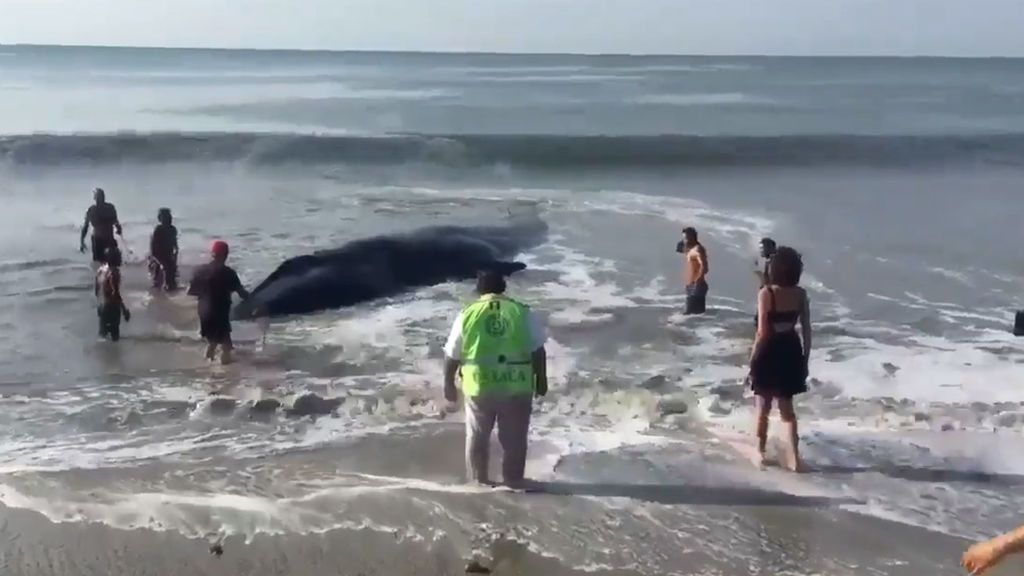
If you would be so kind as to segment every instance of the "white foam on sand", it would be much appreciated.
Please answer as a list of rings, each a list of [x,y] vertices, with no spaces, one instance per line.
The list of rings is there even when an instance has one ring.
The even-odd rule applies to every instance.
[[[161,441],[153,439],[128,439],[117,437],[102,439],[87,437],[71,437],[65,440],[28,441],[7,451],[0,469],[5,472],[49,471],[92,469],[114,466],[127,467],[146,460],[177,456],[195,446],[203,438],[182,434],[173,438]]]
[[[1016,457],[1024,447],[1024,440],[1017,433],[1002,433],[910,431],[898,434],[876,430],[836,430],[835,423],[815,422],[804,428],[809,438],[805,451],[810,458],[825,468],[826,474],[811,478],[822,484],[841,479],[850,495],[862,502],[857,504],[844,504],[844,509],[970,538],[984,537],[992,532],[1006,530],[1019,523],[1016,514],[1024,500],[1014,488],[1024,481],[1024,469]]]
[[[144,527],[159,530],[175,530],[190,536],[207,536],[212,532],[224,535],[240,534],[250,539],[257,534],[314,533],[340,528],[357,529],[367,528],[393,533],[400,532],[411,538],[422,538],[418,525],[390,525],[386,522],[372,521],[352,507],[359,498],[368,495],[416,491],[471,496],[492,493],[493,489],[417,478],[362,474],[349,474],[330,478],[311,478],[289,486],[289,497],[219,490],[215,481],[203,492],[143,489],[123,493],[116,490],[94,489],[83,492],[64,490],[59,497],[34,495],[10,485],[0,485],[0,500],[4,505],[38,511],[56,522],[100,522],[123,529]],[[549,417],[566,398],[540,401],[530,442],[535,446],[527,465],[528,476],[537,479],[552,478],[558,462],[569,454],[614,450],[625,446],[662,445],[671,440],[647,433],[647,421],[637,418],[620,418],[611,426],[600,425],[595,417],[590,424],[579,425],[572,419],[563,419],[560,424],[549,424]],[[596,416],[613,414],[620,417],[623,409],[644,413],[643,402],[622,400],[633,393],[624,391],[595,399],[586,410]],[[351,437],[332,437],[328,434],[341,420],[325,418],[323,426],[292,446],[332,443]],[[288,442],[277,442],[275,449],[288,449]]]
[[[59,499],[29,496],[9,486],[0,485],[0,502],[9,507],[30,509],[41,513],[53,522],[99,522],[122,529],[146,528],[159,531],[172,530],[191,537],[214,538],[235,535],[244,535],[248,544],[256,534],[319,533],[337,529],[363,530],[368,529],[418,540],[422,538],[412,527],[399,528],[374,522],[364,517],[358,521],[341,518],[343,510],[321,512],[314,501],[326,494],[315,492],[300,498],[279,498],[222,493],[205,494],[164,492],[152,493],[142,492],[129,494],[93,492],[88,500]]]
[[[800,419],[801,454],[812,471],[800,475],[756,473],[746,477],[759,487],[800,495],[814,495],[851,500],[840,507],[855,512],[971,538],[981,537],[995,525],[1004,530],[1015,526],[1015,512],[1024,501],[1013,487],[1024,483],[1024,467],[1015,456],[1024,450],[1024,439],[1015,430],[994,433],[989,430],[939,431],[924,425],[917,428],[902,428],[903,419],[883,419],[818,417],[799,400],[796,408]],[[741,461],[754,453],[753,404],[749,392],[741,403],[723,408],[714,397],[701,397],[696,412],[712,436],[733,449]],[[784,429],[776,414],[772,414],[768,459],[781,457]]]

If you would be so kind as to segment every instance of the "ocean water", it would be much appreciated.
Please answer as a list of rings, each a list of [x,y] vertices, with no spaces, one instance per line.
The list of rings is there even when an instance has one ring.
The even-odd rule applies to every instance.
[[[750,517],[702,507],[665,489],[676,485],[729,502],[728,490],[834,500],[841,509],[974,539],[1019,522],[1024,391],[1019,374],[1024,348],[1010,333],[1024,275],[1019,247],[1024,171],[1024,60],[513,56],[4,47],[0,51],[0,344],[0,503],[41,511],[53,520],[172,530],[192,535],[324,532],[335,528],[368,528],[423,542],[449,541],[473,550],[481,537],[512,537],[570,566],[672,574],[698,545],[724,566],[766,563]],[[563,508],[462,487],[461,413],[447,413],[441,395],[441,345],[453,316],[472,296],[469,283],[445,284],[359,307],[272,322],[265,334],[254,323],[236,323],[241,362],[228,368],[205,365],[190,300],[149,293],[142,259],[158,207],[172,207],[181,234],[183,267],[199,264],[212,237],[231,241],[233,264],[251,288],[285,258],[369,235],[437,223],[497,223],[522,204],[534,205],[551,229],[545,244],[522,255],[529,268],[511,282],[511,292],[533,304],[550,326],[551,393],[536,407],[529,474],[579,498]],[[756,245],[766,234],[803,252],[815,331],[811,390],[797,402],[809,475],[754,472],[733,447],[749,438],[751,399],[741,386],[753,330]],[[118,345],[96,341],[89,262],[76,252],[78,231],[94,185],[104,187],[126,226],[128,302],[135,314]],[[709,314],[683,318],[682,267],[673,245],[686,225],[696,226],[711,255]],[[254,401],[302,394],[344,399],[334,415],[316,418],[252,411]]]

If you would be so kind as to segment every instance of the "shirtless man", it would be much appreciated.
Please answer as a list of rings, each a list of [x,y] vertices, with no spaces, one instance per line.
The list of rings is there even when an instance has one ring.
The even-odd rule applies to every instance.
[[[122,236],[122,229],[115,206],[105,201],[105,193],[103,189],[97,187],[93,192],[95,204],[89,207],[86,213],[84,223],[81,230],[80,243],[80,252],[86,252],[85,240],[91,224],[93,231],[91,241],[93,262],[104,263],[108,248],[112,247],[116,248],[117,244],[114,235],[115,230],[118,236]]]
[[[759,289],[769,284],[768,279],[768,272],[771,259],[777,249],[776,242],[771,238],[765,237],[760,240],[760,259],[763,260],[763,269],[759,261],[755,259],[755,268],[754,273],[758,281],[758,287]]]
[[[706,277],[709,270],[707,252],[703,245],[699,242],[697,232],[693,227],[687,227],[682,230],[684,238],[677,244],[676,251],[685,255],[685,268],[686,304],[685,315],[705,313],[708,288]]]
[[[763,259],[763,269],[759,260],[755,258],[754,273],[758,283],[758,290],[770,284],[769,273],[769,268],[772,258],[777,250],[777,243],[771,238],[765,237],[760,240],[760,259]],[[756,312],[755,311],[754,324],[756,330],[758,320]]]

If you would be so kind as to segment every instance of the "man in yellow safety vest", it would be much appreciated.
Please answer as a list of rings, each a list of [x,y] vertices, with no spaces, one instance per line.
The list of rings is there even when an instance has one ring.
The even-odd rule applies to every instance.
[[[471,481],[487,484],[491,433],[496,423],[503,452],[502,470],[504,483],[512,487],[521,486],[524,479],[529,425],[534,395],[543,397],[547,392],[545,330],[529,307],[504,295],[507,283],[498,272],[481,272],[477,279],[478,300],[465,308],[454,322],[445,346],[444,395],[449,402],[457,401],[456,374],[460,375],[466,411],[466,459],[467,471]]]

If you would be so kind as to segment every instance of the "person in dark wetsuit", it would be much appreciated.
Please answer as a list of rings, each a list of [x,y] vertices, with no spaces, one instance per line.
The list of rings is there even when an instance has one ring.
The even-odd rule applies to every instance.
[[[172,291],[177,289],[178,231],[172,223],[173,219],[172,214],[169,208],[160,208],[158,212],[158,224],[151,235],[149,268],[154,288],[161,288]]]
[[[198,313],[200,321],[200,334],[207,341],[206,358],[211,361],[215,359],[218,345],[221,349],[221,364],[231,363],[232,346],[230,316],[232,304],[232,293],[237,292],[242,299],[248,299],[249,294],[242,285],[237,273],[226,264],[229,248],[226,242],[218,240],[214,242],[211,248],[212,261],[197,268],[194,272],[187,293],[198,298]]]
[[[118,236],[122,236],[122,227],[119,221],[115,205],[105,202],[105,192],[100,188],[95,188],[94,193],[95,204],[89,207],[85,215],[84,223],[81,229],[80,244],[80,252],[86,252],[85,240],[91,224],[93,231],[91,239],[92,255],[92,261],[103,264],[107,248],[116,247],[117,243],[114,234],[116,230]]]
[[[108,247],[104,256],[104,262],[97,271],[95,280],[94,289],[97,300],[97,311],[99,326],[99,336],[117,342],[120,337],[120,321],[123,314],[125,322],[129,322],[131,315],[123,300],[121,293],[121,276],[120,272],[121,254],[117,247]]]
[[[807,391],[808,361],[811,348],[811,329],[808,297],[805,290],[799,286],[803,266],[800,254],[790,247],[783,246],[778,248],[769,265],[769,283],[761,289],[758,295],[758,329],[751,355],[749,380],[757,401],[756,432],[760,457],[763,463],[767,440],[769,417],[773,402],[777,402],[781,418],[788,428],[788,452],[785,464],[790,470],[800,471],[802,467],[798,449],[799,440],[796,417],[793,407],[793,397]],[[801,335],[796,332],[796,323],[801,324]]]

